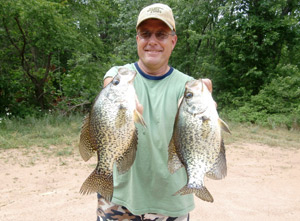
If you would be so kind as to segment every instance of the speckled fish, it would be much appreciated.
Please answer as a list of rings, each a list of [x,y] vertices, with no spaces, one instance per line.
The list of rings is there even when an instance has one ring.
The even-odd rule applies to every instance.
[[[186,88],[184,96],[179,106],[174,126],[172,138],[169,145],[168,154],[168,167],[170,172],[173,173],[183,166],[185,167],[187,174],[187,184],[173,195],[181,194],[181,195],[193,193],[198,197],[204,201],[213,202],[213,197],[204,185],[204,176],[214,179],[221,179],[226,176],[227,170],[224,144],[221,135],[221,128],[230,133],[227,125],[219,117],[215,105],[215,103],[208,89],[201,79],[199,80],[192,80],[186,83]]]
[[[133,84],[136,72],[125,68],[120,68],[117,75],[113,78],[112,82],[105,87],[96,98],[89,115],[85,118],[80,137],[79,147],[79,151],[82,157],[85,161],[89,160],[96,150],[98,161],[96,168],[84,182],[80,190],[81,194],[87,194],[97,192],[101,194],[106,199],[110,201],[113,193],[113,166],[115,162],[118,170],[120,174],[127,172],[134,162],[137,148],[137,130],[135,124],[137,122],[145,126],[145,123],[141,114],[136,110],[137,98]]]

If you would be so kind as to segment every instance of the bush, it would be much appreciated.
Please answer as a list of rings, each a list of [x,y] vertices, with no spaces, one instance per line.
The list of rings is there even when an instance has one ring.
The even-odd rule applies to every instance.
[[[300,73],[299,69],[295,66],[287,65],[289,66],[279,67],[277,71],[283,76],[272,80],[270,84],[266,85],[257,95],[251,97],[250,102],[246,103],[241,107],[235,110],[230,111],[226,110],[226,114],[231,120],[241,122],[249,122],[262,125],[266,125],[274,128],[280,126],[284,126],[289,129],[294,128],[299,128],[300,122]],[[287,76],[287,72],[291,73]],[[280,73],[285,72],[285,75]]]

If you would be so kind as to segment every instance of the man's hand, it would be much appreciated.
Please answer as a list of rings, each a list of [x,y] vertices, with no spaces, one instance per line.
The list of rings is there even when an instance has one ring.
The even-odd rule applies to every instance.
[[[204,78],[206,79],[202,79],[203,83],[207,86],[208,90],[212,93],[212,83],[210,79]],[[215,106],[217,109],[217,104],[215,101]]]
[[[203,83],[207,86],[208,90],[212,93],[212,83],[210,79],[205,78],[201,80],[203,81]]]
[[[103,84],[103,88],[107,86],[113,79],[112,77],[107,77],[106,79],[105,77]]]
[[[210,79],[204,78],[206,79],[202,79],[203,83],[205,84],[211,94],[212,92],[212,83]],[[179,99],[178,104],[178,108],[179,106],[180,105],[183,98],[183,96]],[[215,101],[215,105],[217,108],[217,104]]]

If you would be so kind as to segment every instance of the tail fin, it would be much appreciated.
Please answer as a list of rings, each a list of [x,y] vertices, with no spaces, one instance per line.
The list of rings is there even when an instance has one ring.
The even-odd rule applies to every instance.
[[[100,172],[99,174],[96,168],[85,181],[82,185],[80,191],[81,194],[90,194],[96,192],[100,193],[100,195],[104,198],[110,202],[113,194],[113,177],[111,173],[111,175],[107,175]]]
[[[205,186],[200,186],[200,188],[190,187],[189,188],[188,184],[174,194],[175,195],[179,194],[182,195],[188,194],[195,193],[196,196],[201,199],[208,202],[212,202],[214,201],[212,196]]]

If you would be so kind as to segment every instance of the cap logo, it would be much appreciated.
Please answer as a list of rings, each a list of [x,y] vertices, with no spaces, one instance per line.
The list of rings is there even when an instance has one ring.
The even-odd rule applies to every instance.
[[[162,10],[164,9],[160,7],[152,7],[154,8],[150,8],[146,11],[149,13],[162,13],[161,9]]]

